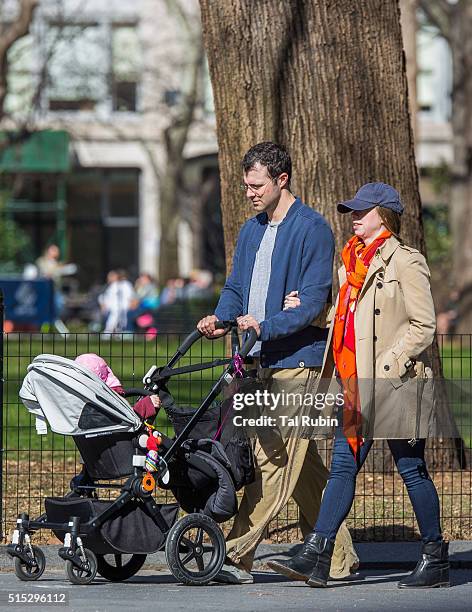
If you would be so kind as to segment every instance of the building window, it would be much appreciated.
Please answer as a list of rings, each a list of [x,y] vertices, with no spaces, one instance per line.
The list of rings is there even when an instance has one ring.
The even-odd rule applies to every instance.
[[[88,288],[94,283],[103,283],[107,273],[110,269],[125,268],[132,276],[138,273],[139,196],[139,170],[134,168],[104,168],[85,169],[77,169],[68,177],[67,192],[67,218],[70,246],[70,259],[79,265],[78,277],[82,288]]]
[[[119,111],[136,112],[138,104],[138,88],[140,69],[140,49],[136,24],[113,24],[101,22],[99,23],[49,24],[47,28],[43,48],[48,73],[46,98],[48,111],[97,111],[99,106],[102,111],[115,112]]]
[[[84,111],[98,112],[103,118],[113,112],[136,112],[139,107],[139,84],[142,71],[142,55],[137,22],[120,19],[115,15],[100,14],[99,18],[71,16],[64,18],[51,14],[45,9],[44,13],[38,11],[30,34],[17,41],[8,52],[8,92],[5,104],[6,112],[19,117],[30,113],[34,106],[43,111],[68,112]],[[0,21],[0,35],[10,24]]]
[[[437,122],[449,122],[451,109],[450,94],[452,83],[452,59],[450,50],[446,41],[440,35],[436,28],[427,24],[424,16],[420,11],[419,16],[420,27],[417,33],[417,64],[418,68],[417,79],[417,98],[420,117]]]
[[[140,50],[136,27],[135,25],[123,25],[117,26],[112,27],[112,71],[111,75],[112,89],[112,102],[114,111],[128,111],[135,112],[137,109],[137,94],[140,66]]]
[[[107,97],[107,47],[103,37],[103,28],[96,24],[57,25],[50,26],[47,33],[46,52],[50,58],[47,63],[48,69],[48,104],[50,110],[59,111],[75,111],[94,110],[98,103]]]

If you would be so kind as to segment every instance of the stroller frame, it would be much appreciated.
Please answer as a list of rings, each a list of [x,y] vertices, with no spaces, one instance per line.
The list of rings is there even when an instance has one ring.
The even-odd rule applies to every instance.
[[[70,581],[76,584],[89,584],[98,573],[110,580],[123,580],[132,576],[141,568],[146,558],[146,554],[133,554],[131,560],[117,572],[106,563],[104,554],[97,556],[92,550],[84,548],[82,539],[97,533],[105,522],[118,513],[131,499],[142,503],[148,515],[163,534],[167,561],[174,576],[184,584],[193,585],[207,584],[217,575],[223,564],[225,556],[225,544],[223,534],[217,523],[207,516],[197,513],[187,515],[172,525],[168,525],[152,495],[153,489],[144,486],[145,470],[133,461],[133,472],[123,485],[86,481],[87,475],[82,473],[71,480],[71,490],[63,499],[91,498],[97,489],[120,489],[122,493],[105,509],[85,522],[77,516],[71,516],[67,522],[51,522],[46,512],[31,521],[27,513],[19,513],[11,542],[7,547],[7,553],[14,559],[16,575],[22,580],[37,580],[45,570],[45,557],[40,548],[31,544],[31,535],[41,529],[51,529],[65,533],[64,544],[57,553],[66,563],[66,572]],[[144,389],[126,389],[125,397],[136,395],[153,395],[165,386],[170,377],[220,366],[227,366],[193,415],[178,436],[173,441],[163,440],[157,470],[153,473],[160,485],[166,473],[168,463],[182,447],[193,427],[208,409],[221,390],[222,386],[236,375],[239,365],[235,358],[245,359],[257,340],[257,334],[253,328],[249,329],[245,342],[238,352],[237,321],[223,321],[217,323],[216,328],[232,332],[232,358],[215,360],[197,365],[178,368],[173,367],[202,335],[197,329],[189,334],[166,365],[160,368],[153,365],[143,378]],[[211,548],[203,545],[203,530],[210,537],[214,550],[208,567],[204,569],[203,554],[210,552]],[[183,536],[191,529],[197,529],[197,541],[193,543]],[[184,562],[187,558],[187,563],[195,559],[199,572],[188,571]],[[179,555],[183,546],[187,554],[182,562]],[[116,549],[115,556],[122,553]],[[137,448],[134,455],[139,455]],[[141,428],[134,433],[139,434]]]

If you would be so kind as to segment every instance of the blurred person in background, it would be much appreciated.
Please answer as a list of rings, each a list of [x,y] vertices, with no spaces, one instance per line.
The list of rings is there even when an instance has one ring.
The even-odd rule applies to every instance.
[[[147,273],[141,273],[137,279],[134,286],[135,292],[135,299],[132,299],[131,308],[128,312],[128,320],[127,329],[132,330],[139,331],[143,329],[143,322],[145,328],[154,323],[152,313],[158,309],[160,301],[159,298],[159,290],[152,276]]]
[[[54,298],[56,313],[56,317],[60,319],[64,309],[65,300],[62,290],[62,278],[65,276],[75,274],[78,267],[74,264],[66,264],[60,261],[60,250],[57,244],[50,244],[44,251],[42,255],[36,261],[36,265],[39,277],[51,279],[54,284]],[[26,273],[31,275],[31,268],[29,268]]]
[[[135,283],[135,289],[137,304],[137,306],[143,309],[156,309],[159,305],[159,291],[153,277],[147,273],[141,273]]]
[[[185,288],[185,299],[191,300],[194,299],[204,299],[212,296],[212,292],[213,274],[207,270],[194,269],[190,274],[189,281]]]
[[[170,279],[167,282],[160,295],[160,306],[169,305],[174,303],[179,300],[183,299],[184,291],[185,287],[185,283],[184,279],[180,278]]]
[[[124,331],[128,331],[127,327],[128,321],[128,313],[131,309],[136,296],[133,286],[127,277],[127,273],[123,270],[111,270],[107,276],[107,286],[105,290],[99,297],[99,303],[103,314],[105,318],[104,333],[119,333]]]

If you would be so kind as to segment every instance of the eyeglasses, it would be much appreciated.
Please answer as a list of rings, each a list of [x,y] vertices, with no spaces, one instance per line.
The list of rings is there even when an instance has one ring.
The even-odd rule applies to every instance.
[[[264,195],[266,186],[275,180],[278,180],[275,178],[270,178],[265,184],[261,186],[256,188],[252,187],[249,185],[244,183],[240,184],[240,188],[243,192],[247,193],[247,190],[251,191],[254,195],[260,196]]]

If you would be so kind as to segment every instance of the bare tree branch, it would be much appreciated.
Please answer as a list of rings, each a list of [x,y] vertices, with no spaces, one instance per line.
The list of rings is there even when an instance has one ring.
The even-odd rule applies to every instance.
[[[193,38],[200,35],[200,31],[192,26],[190,18],[188,14],[183,7],[179,0],[165,0],[165,3],[169,12],[175,12],[190,36]]]
[[[55,26],[57,29],[55,36],[48,48],[43,60],[32,99],[30,111],[30,115],[33,115],[36,110],[40,108],[41,98],[49,78],[50,63],[57,50],[58,43],[65,40],[64,35],[64,29],[68,24],[63,17],[61,20],[57,20]],[[87,29],[87,25],[80,25],[76,30],[74,35],[67,40],[71,42],[77,37]]]
[[[199,87],[203,62],[203,47],[201,41],[198,48],[197,48],[194,61],[192,65],[192,72],[191,83],[188,92],[184,94],[181,106],[180,113],[165,131],[166,141],[170,136],[170,142],[167,143],[171,150],[177,153],[178,157],[182,154],[188,134],[188,131],[192,123],[196,106],[198,102]]]
[[[6,30],[2,35],[0,42],[0,120],[3,116],[3,112],[4,104],[7,93],[7,86],[8,64],[7,55],[9,50],[15,42],[28,34],[33,17],[34,12],[40,0],[21,0],[19,14],[15,20]]]
[[[432,4],[436,3],[441,9],[445,15],[450,16],[454,9],[454,5],[450,4],[449,0],[435,0]]]
[[[34,11],[40,0],[21,0],[20,5],[20,11],[17,18],[4,33],[0,42],[0,61],[12,45],[19,39],[28,34]]]
[[[420,0],[419,5],[430,24],[437,28],[443,38],[450,42],[450,20],[453,8],[446,0],[434,0],[434,3],[429,0]]]

